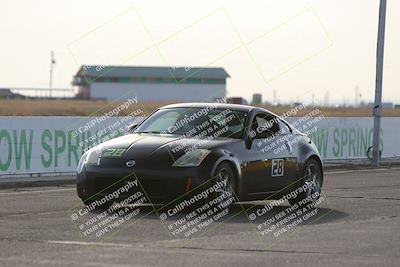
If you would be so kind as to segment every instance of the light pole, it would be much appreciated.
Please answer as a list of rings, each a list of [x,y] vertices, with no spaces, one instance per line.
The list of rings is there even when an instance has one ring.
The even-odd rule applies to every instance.
[[[373,158],[372,163],[374,167],[379,167],[380,154],[379,150],[379,146],[380,138],[379,140],[381,119],[382,103],[382,90],[383,68],[384,47],[385,31],[386,7],[386,0],[380,0],[379,14],[378,35],[377,43],[376,66],[376,72],[375,95],[375,101],[373,111],[374,120],[373,143]]]
[[[49,93],[49,98],[53,97],[52,96],[52,86],[53,70],[53,66],[56,62],[54,57],[54,53],[55,52],[51,51],[51,55],[50,70],[50,77],[49,88],[50,86]]]

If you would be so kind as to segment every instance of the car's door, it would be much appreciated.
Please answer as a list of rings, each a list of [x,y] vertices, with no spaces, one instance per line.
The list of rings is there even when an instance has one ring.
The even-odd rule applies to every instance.
[[[286,168],[290,166],[290,153],[285,136],[281,134],[279,118],[271,114],[263,112],[258,112],[253,119],[251,125],[250,135],[252,135],[252,143],[248,153],[254,156],[254,160],[248,163],[246,175],[247,177],[246,182],[248,185],[248,190],[250,194],[278,191],[290,183],[290,176],[291,170]]]
[[[281,184],[282,188],[287,186],[295,181],[300,178],[299,176],[298,153],[300,152],[298,148],[299,140],[298,141],[299,136],[295,135],[292,130],[288,123],[278,118],[278,121],[280,129],[278,138],[282,140],[278,141],[281,145],[279,148],[281,155],[284,159],[284,179],[282,180],[283,184]]]

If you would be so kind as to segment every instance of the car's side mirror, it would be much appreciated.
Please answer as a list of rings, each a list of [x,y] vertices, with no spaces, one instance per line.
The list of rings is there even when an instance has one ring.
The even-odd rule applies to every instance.
[[[136,128],[137,128],[138,124],[132,124],[128,126],[128,133],[133,133]]]
[[[249,131],[245,139],[245,144],[247,149],[251,149],[253,142],[254,139],[256,139],[257,133],[255,130],[250,130],[252,131]]]

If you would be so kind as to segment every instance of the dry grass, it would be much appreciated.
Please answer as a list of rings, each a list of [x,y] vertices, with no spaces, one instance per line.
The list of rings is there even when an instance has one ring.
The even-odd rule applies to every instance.
[[[0,116],[91,116],[102,115],[109,111],[110,111],[122,104],[123,102],[92,101],[82,100],[0,100]],[[119,114],[122,115],[127,115],[137,109],[141,105],[131,106],[127,109],[121,110]],[[147,107],[142,107],[140,108],[148,112],[148,108],[155,109],[156,105],[150,105]]]
[[[83,100],[0,100],[0,116],[89,116],[102,115],[105,113],[122,104],[122,102],[90,101]],[[326,117],[370,117],[372,113],[372,110],[368,108],[320,108]],[[168,103],[139,104],[136,105],[132,105],[127,109],[121,111],[119,115],[127,115],[139,108],[147,114],[150,113],[159,107]],[[282,114],[291,109],[291,107],[287,106],[278,107],[272,106],[266,106],[264,107],[278,114]],[[400,117],[400,109],[383,110],[383,116],[388,117]],[[306,114],[313,109],[308,108],[297,113],[297,116],[301,116]]]
[[[309,113],[313,110],[318,109],[323,113],[325,117],[372,117],[372,108],[355,108],[349,107],[345,108],[323,107],[317,107],[315,108],[308,108],[304,110],[299,111],[296,116],[303,116]],[[292,108],[287,106],[283,107],[265,106],[263,107],[270,110],[279,115],[285,113]],[[382,111],[382,115],[385,117],[400,117],[400,109],[387,109]]]

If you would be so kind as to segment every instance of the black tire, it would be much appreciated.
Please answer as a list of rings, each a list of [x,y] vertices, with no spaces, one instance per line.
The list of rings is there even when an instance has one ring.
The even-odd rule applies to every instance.
[[[221,203],[222,204],[228,208],[228,209],[232,207],[234,202],[236,198],[235,191],[236,186],[235,181],[235,175],[233,170],[229,163],[225,162],[222,162],[222,163],[218,165],[215,171],[214,177],[215,181],[214,183],[227,181],[226,186],[221,188],[221,190],[217,191],[214,195],[216,199],[216,197],[220,197],[224,199]],[[229,203],[231,201],[227,201],[231,196],[234,200]],[[222,196],[225,194],[225,197]]]
[[[300,187],[307,185],[307,190],[298,193],[296,197],[288,199],[290,205],[294,205],[301,202],[303,204],[315,203],[319,199],[321,192],[323,180],[323,175],[322,170],[319,163],[314,159],[309,159],[306,163],[304,168],[300,182],[294,189],[295,190]],[[305,199],[309,199],[309,201],[303,203]]]

